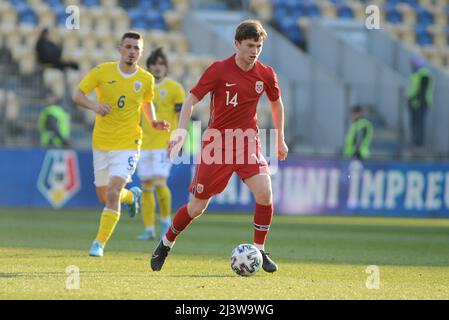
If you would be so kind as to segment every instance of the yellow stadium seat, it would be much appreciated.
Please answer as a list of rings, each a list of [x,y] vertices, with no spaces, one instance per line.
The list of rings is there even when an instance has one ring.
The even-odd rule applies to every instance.
[[[117,0],[101,0],[101,6],[104,8],[113,7],[117,7],[118,5]]]
[[[27,51],[18,59],[19,65],[19,69],[21,74],[30,74],[34,72],[35,71],[36,63],[35,59],[36,59],[34,52]]]
[[[82,40],[81,44],[88,52],[94,51],[98,49],[98,46],[96,38],[92,37],[87,37]]]
[[[330,2],[326,0],[327,1],[325,1],[322,0],[317,2],[318,6],[319,6],[322,13],[322,17],[329,18],[335,18],[337,15],[336,9],[334,5]]]
[[[270,1],[264,0],[251,0],[250,3],[250,7],[253,11],[257,12],[257,14],[263,21],[267,21],[271,20],[272,14],[272,5]]]
[[[442,28],[438,26],[434,25],[436,26],[430,26],[428,27],[428,31],[432,34],[435,46],[436,46],[441,48],[447,46],[446,35]]]
[[[164,19],[170,30],[181,30],[182,26],[182,14],[178,11],[173,10],[169,10],[164,13]]]
[[[415,44],[415,33],[410,29],[406,29],[402,34],[402,39],[406,44],[413,45]]]
[[[114,52],[117,51],[120,39],[117,37],[113,36],[109,36],[102,39],[100,37],[100,41],[99,42],[101,47],[103,51],[107,52],[114,51]]]
[[[440,50],[439,50],[441,55],[443,59],[443,64],[448,67],[449,67],[449,47],[443,47],[445,48],[440,48]]]
[[[427,7],[432,7],[434,5],[433,0],[419,0],[419,4],[422,6]]]
[[[108,36],[111,32],[111,25],[110,21],[107,17],[103,16],[99,18],[98,18],[95,23],[95,30],[94,30],[97,37],[104,37]]]
[[[19,35],[21,34],[15,33],[17,34],[12,34],[7,36],[6,39],[6,48],[7,48],[13,52],[16,48],[21,47],[22,43],[22,37]]]
[[[416,22],[416,17],[415,12],[408,4],[400,3],[396,5],[397,10],[402,13],[403,17],[403,21],[401,22],[411,26],[415,24]]]
[[[387,31],[392,35],[398,39],[402,39],[402,35],[401,28],[400,29],[398,25],[389,24],[386,24],[384,28]]]
[[[114,48],[114,50],[111,50],[104,52],[105,61],[116,61],[120,59],[120,56],[118,51],[117,48]]]
[[[187,53],[189,48],[189,44],[188,41],[182,33],[180,32],[170,31],[172,32],[168,32],[167,36],[170,42],[170,46],[173,51],[178,53],[180,54]]]
[[[88,34],[92,37],[92,32],[95,21],[95,17],[92,15],[90,10],[86,7],[80,6],[80,29],[76,31],[78,32],[76,33],[84,34]]]
[[[435,0],[435,6],[440,7],[446,7],[444,6],[448,5],[448,1],[446,0]]]
[[[130,29],[130,22],[127,14],[124,10],[120,8],[117,8],[111,11],[110,12],[110,17],[113,30],[114,31],[112,32],[117,34],[117,36],[121,36],[124,33]]]
[[[447,13],[443,10],[441,10],[441,8],[434,7],[430,9],[429,9],[434,15],[434,23],[435,25],[443,27],[447,25],[448,21],[446,14]]]
[[[366,16],[365,9],[366,9],[366,5],[362,5],[360,2],[356,1],[349,1],[348,0],[347,5],[353,10],[355,18],[359,20],[365,20]]]
[[[144,46],[148,46],[152,48],[152,49],[156,49],[157,47],[161,47],[165,49],[166,52],[169,52],[171,49],[170,45],[170,41],[168,37],[168,33],[163,31],[155,30],[150,31],[152,32],[147,32],[141,33],[145,36],[144,42]]]
[[[8,4],[3,3],[0,8],[0,32],[4,35],[10,34],[14,32],[16,30],[17,20],[17,16],[15,8],[11,6]]]
[[[6,99],[6,90],[5,90],[0,87],[0,108],[1,108],[5,105]],[[0,114],[3,114],[2,110],[1,112],[0,110]]]
[[[173,79],[179,81],[181,81],[183,77],[185,72],[184,63],[182,59],[179,55],[171,53],[167,53],[167,57],[169,66],[168,71],[168,75]]]
[[[63,51],[65,52],[69,52],[75,50],[79,47],[79,41],[78,37],[74,34],[70,34],[63,38]]]
[[[24,36],[24,46],[27,47],[27,50],[32,51],[34,54],[36,46],[39,34],[38,30],[35,30],[36,32],[32,34],[27,34],[29,35]]]
[[[174,6],[175,10],[181,13],[185,13],[189,8],[190,7],[189,0],[172,0],[172,2]]]
[[[81,2],[80,0],[64,0],[65,5],[67,6],[74,5],[78,6],[82,3]]]
[[[297,23],[300,29],[306,32],[307,32],[308,28],[309,28],[310,20],[307,18],[303,17],[303,18],[298,19]]]
[[[6,94],[6,103],[7,107],[5,110],[5,120],[8,121],[15,121],[18,119],[20,110],[20,101],[18,97],[13,90],[8,90]]]
[[[436,46],[427,46],[422,48],[421,47],[421,52],[426,58],[427,59],[433,63],[438,66],[441,66],[443,63],[443,57],[440,53],[440,52]]]
[[[50,9],[46,10],[43,10],[38,13],[39,24],[43,26],[48,27],[53,26],[55,23],[55,16],[52,10]]]

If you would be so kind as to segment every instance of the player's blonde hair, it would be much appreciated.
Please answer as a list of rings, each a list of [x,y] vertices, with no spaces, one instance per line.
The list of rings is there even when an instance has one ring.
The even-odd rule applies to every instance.
[[[252,39],[256,41],[259,41],[259,39],[265,40],[268,36],[260,21],[256,20],[244,20],[237,26],[235,34],[235,40],[239,42],[240,42],[247,39]]]

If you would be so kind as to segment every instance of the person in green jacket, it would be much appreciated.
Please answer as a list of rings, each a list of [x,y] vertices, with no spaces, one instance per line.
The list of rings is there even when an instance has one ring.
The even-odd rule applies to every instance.
[[[419,57],[414,57],[411,61],[411,67],[413,72],[410,81],[407,94],[408,102],[408,106],[411,118],[411,129],[412,143],[413,147],[422,147],[424,143],[425,129],[425,116],[433,101],[433,82],[431,72],[426,66],[426,61]]]
[[[38,124],[40,136],[40,146],[47,148],[68,148],[70,145],[69,141],[70,137],[70,114],[66,112],[62,106],[56,104],[56,100],[53,94],[49,92],[47,99],[49,105],[42,110],[39,116]]]
[[[346,135],[345,141],[344,152],[344,158],[350,160],[365,160],[369,158],[370,154],[370,149],[369,149],[373,134],[373,127],[370,121],[364,118],[363,117],[362,107],[357,105],[351,109],[351,117],[353,121]]]

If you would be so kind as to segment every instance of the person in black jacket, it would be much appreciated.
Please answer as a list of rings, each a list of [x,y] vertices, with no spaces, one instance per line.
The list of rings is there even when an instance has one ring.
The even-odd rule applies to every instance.
[[[36,44],[37,59],[40,64],[59,69],[63,70],[66,68],[78,69],[78,64],[75,62],[62,60],[62,47],[50,40],[49,34],[49,30],[46,28],[44,28],[41,33]]]

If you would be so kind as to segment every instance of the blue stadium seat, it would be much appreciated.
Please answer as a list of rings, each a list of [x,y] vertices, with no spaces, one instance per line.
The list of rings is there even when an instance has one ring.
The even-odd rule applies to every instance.
[[[83,0],[84,5],[88,7],[98,6],[100,5],[100,1],[98,0]]]
[[[30,9],[26,3],[22,2],[17,2],[15,6],[17,14],[19,15],[24,13],[28,11],[29,9],[30,11]]]
[[[169,10],[173,9],[173,4],[172,6],[171,0],[162,0],[158,1],[159,6],[159,10],[163,13]]]
[[[33,11],[27,11],[19,16],[19,22],[22,23],[36,25],[34,26],[38,25],[38,19],[36,15]]]
[[[347,5],[343,3],[336,5],[337,12],[337,16],[340,18],[346,18],[350,19],[354,18],[354,14],[352,8],[351,8]]]
[[[299,3],[301,3],[297,0],[284,0],[283,2],[285,6],[291,10],[298,6]]]
[[[415,33],[416,39],[416,43],[420,45],[421,46],[428,46],[433,44],[433,39],[432,35],[428,32],[426,28],[418,26],[416,29]]]
[[[319,7],[316,3],[311,2],[306,4],[307,10],[307,15],[310,17],[317,17],[321,16],[321,11]]]
[[[402,22],[402,13],[396,9],[397,8],[393,6],[388,4],[389,5],[384,6],[384,8],[386,15],[387,21],[393,24],[398,24]]]
[[[138,29],[142,29],[147,30],[149,29],[149,27],[146,20],[140,19],[136,20],[133,20],[131,23],[132,28]]]
[[[290,16],[289,15],[286,8],[282,6],[279,7],[276,7],[273,12],[273,20],[279,23],[280,23],[281,19],[282,21],[286,16]]]
[[[62,4],[61,0],[47,0],[47,4],[52,8],[54,8],[59,6],[63,6],[63,2]]]
[[[306,6],[302,3],[299,3],[293,7],[289,7],[289,9],[290,15],[294,17],[295,19],[302,16],[306,16],[307,14],[307,10]]]
[[[409,4],[410,7],[415,8],[419,7],[419,1],[417,0],[404,0],[400,2],[404,2],[408,4]]]
[[[52,7],[52,9],[55,15],[56,24],[58,25],[62,25],[66,23],[67,15],[65,11],[65,7],[63,4],[55,2]]]
[[[55,16],[57,26],[58,25],[65,25],[67,20],[67,15],[65,14],[59,14]]]
[[[139,0],[119,0],[119,5],[127,11],[135,7],[139,4]]]
[[[26,0],[10,0],[10,2],[9,0],[10,4],[14,6],[15,7],[16,7],[21,4],[26,4]]]
[[[293,42],[297,44],[299,44],[303,39],[302,34],[297,23],[297,19],[294,18],[294,17],[288,16],[278,22],[283,33],[285,33],[288,38]]]
[[[432,14],[424,8],[422,7],[417,7],[419,8],[415,9],[417,17],[418,24],[426,27],[433,24],[434,22],[434,18]]]
[[[159,11],[151,11],[145,14],[146,18],[149,28],[150,29],[167,30],[167,29],[164,18],[163,17]]]
[[[401,0],[387,0],[386,3],[387,6],[395,6],[403,1],[401,1]]]
[[[141,10],[140,6],[135,8],[131,9],[130,9],[128,13],[128,17],[129,17],[131,24],[132,27],[134,28],[147,29],[145,15],[144,16],[145,11]]]

